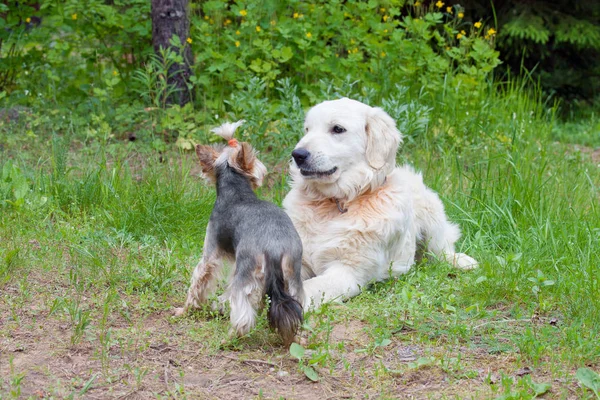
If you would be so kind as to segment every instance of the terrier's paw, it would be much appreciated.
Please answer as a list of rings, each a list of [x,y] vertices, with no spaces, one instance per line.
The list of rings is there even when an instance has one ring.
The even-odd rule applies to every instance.
[[[173,316],[178,317],[179,317],[185,314],[185,309],[184,307],[174,308]]]
[[[460,269],[464,270],[468,270],[477,268],[478,264],[477,260],[463,253],[455,253],[453,259],[453,266]]]

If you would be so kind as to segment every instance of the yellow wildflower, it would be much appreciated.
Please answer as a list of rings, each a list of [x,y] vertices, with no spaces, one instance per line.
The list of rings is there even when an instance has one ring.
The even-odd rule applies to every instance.
[[[458,14],[458,18],[460,19],[464,18],[464,14],[463,12],[459,12]]]
[[[312,36],[311,32],[307,32],[306,35],[306,36],[309,40]]]
[[[460,39],[464,36],[463,35],[462,33],[458,33],[456,36],[457,39]]]
[[[382,58],[386,57],[386,53],[382,51],[380,55]]]
[[[357,53],[358,52],[358,48],[356,46],[353,50],[353,53]]]
[[[261,27],[260,26],[256,26],[256,32],[261,32]]]
[[[478,21],[479,22],[475,22],[474,25],[474,27],[478,29],[481,28],[482,24],[482,23]]]
[[[32,22],[31,21],[31,18],[27,17],[29,18],[26,18],[25,22],[28,23]]]
[[[241,16],[245,17],[247,15],[247,11],[244,9],[242,10],[239,11],[239,12]]]
[[[232,21],[230,19],[226,19],[225,21],[225,25],[227,25],[231,24]]]
[[[494,28],[490,28],[487,32],[488,35],[491,36],[495,35],[497,33],[495,29]]]
[[[296,19],[299,17],[299,14],[296,12],[293,13],[293,18]]]
[[[384,29],[383,33],[384,31],[384,33],[388,33],[388,29]]]
[[[389,17],[388,15],[384,15],[383,17],[383,21],[386,22],[387,22],[387,21]]]
[[[270,23],[273,27],[274,26],[276,25],[276,21],[275,20],[271,20]]]
[[[462,30],[459,32],[463,35],[466,35],[466,32],[463,30]]]
[[[447,13],[448,13],[452,14],[453,10],[452,12],[452,7],[447,7],[446,9]]]
[[[235,34],[238,35],[240,35],[241,34],[239,30],[236,30]]]
[[[440,0],[438,0],[435,4],[437,8],[442,8],[445,3]]]
[[[238,41],[236,41],[235,44],[236,47],[239,47],[240,46],[240,42]]]
[[[415,7],[418,7],[422,4],[418,1],[416,1],[414,4]]]
[[[113,75],[116,76],[118,75],[118,72],[115,70],[113,70]]]
[[[192,43],[192,39],[189,37],[186,39],[187,43],[191,44]]]
[[[207,15],[205,15],[204,18],[204,20],[209,20],[209,16]]]
[[[72,14],[72,20],[77,20],[77,13],[73,13],[75,14]]]
[[[382,13],[386,11],[386,9],[382,7],[381,9],[380,7],[380,12],[382,12]]]

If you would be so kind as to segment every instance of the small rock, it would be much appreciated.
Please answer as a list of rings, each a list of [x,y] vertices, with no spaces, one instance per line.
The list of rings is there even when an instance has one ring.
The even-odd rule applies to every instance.
[[[516,372],[515,375],[519,377],[523,377],[522,376],[531,374],[532,371],[531,368],[527,367],[524,367]]]
[[[277,372],[277,376],[280,377],[284,377],[289,375],[289,373],[287,371],[281,370]]]
[[[497,384],[500,380],[500,379],[499,375],[495,374],[490,374],[487,379],[489,384],[493,385]]]
[[[409,347],[401,347],[397,349],[398,358],[399,356],[399,361],[404,361],[404,362],[416,360],[416,356],[412,349]]]

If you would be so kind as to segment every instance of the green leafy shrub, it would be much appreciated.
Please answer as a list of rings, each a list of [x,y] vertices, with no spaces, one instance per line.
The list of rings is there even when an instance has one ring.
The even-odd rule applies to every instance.
[[[525,2],[509,0],[505,1],[466,1],[464,4],[474,21],[481,19],[497,25],[498,32],[497,45],[505,65],[505,71],[510,70],[512,74],[519,75],[526,69],[534,81],[539,81],[546,94],[559,97],[565,100],[566,110],[572,108],[569,102],[573,100],[575,105],[582,100],[590,104],[600,93],[600,81],[591,77],[600,75],[600,3],[596,2],[542,1],[531,1]],[[493,14],[496,20],[490,19]]]
[[[465,93],[482,82],[499,62],[498,57],[489,38],[485,39],[476,29],[472,29],[459,18],[460,6],[443,8],[432,5],[425,7],[419,3],[350,1],[342,3],[321,1],[309,2],[273,2],[267,5],[251,2],[229,6],[226,1],[212,1],[194,7],[192,13],[192,46],[197,60],[195,75],[198,90],[213,92],[218,88],[241,86],[253,76],[260,77],[271,89],[279,78],[289,78],[293,83],[302,87],[301,97],[310,103],[320,100],[314,88],[322,80],[339,83],[348,76],[377,91],[385,92],[393,89],[396,83],[405,82],[414,87],[424,87],[433,92],[442,90],[444,86],[464,86]]]
[[[154,57],[151,47],[151,27],[149,3],[141,0],[105,2],[101,0],[55,2],[44,0],[38,9],[9,3],[9,16],[18,8],[19,18],[10,19],[14,31],[20,29],[20,35],[3,33],[19,50],[20,67],[13,70],[12,85],[4,87],[4,102],[53,111],[37,119],[34,124],[51,124],[53,130],[61,132],[86,132],[85,140],[110,140],[114,137],[134,136],[151,140],[183,137],[177,143],[184,149],[190,149],[195,139],[204,138],[207,126],[228,115],[253,120],[247,127],[247,134],[255,138],[273,133],[269,147],[278,147],[297,136],[286,137],[302,120],[302,108],[333,96],[366,96],[373,102],[379,102],[400,85],[415,94],[425,94],[432,100],[441,97],[467,103],[475,101],[487,87],[493,70],[500,62],[494,47],[494,36],[466,22],[461,6],[444,6],[442,2],[426,5],[406,1],[364,2],[355,0],[346,2],[311,1],[263,2],[256,1],[238,2],[215,0],[190,5],[191,32],[189,38],[173,38],[181,46],[190,46],[195,57],[190,86],[195,101],[191,106],[171,111],[163,100],[171,89],[165,84],[168,65],[161,65],[160,59],[175,63],[173,57]],[[41,22],[29,27],[23,21],[35,17]],[[275,127],[270,122],[274,117],[281,118]],[[1,50],[10,59],[12,53]]]

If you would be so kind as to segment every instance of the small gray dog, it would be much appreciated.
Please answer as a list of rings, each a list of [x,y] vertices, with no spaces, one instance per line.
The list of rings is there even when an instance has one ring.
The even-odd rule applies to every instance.
[[[304,294],[301,277],[302,242],[289,217],[276,205],[258,199],[253,190],[261,185],[267,168],[258,160],[252,147],[246,142],[239,143],[233,136],[235,131],[244,121],[226,123],[212,131],[228,140],[228,146],[220,149],[211,146],[197,145],[196,151],[203,172],[206,177],[216,183],[217,197],[207,228],[202,259],[195,268],[184,307],[176,309],[175,315],[183,315],[190,307],[198,307],[214,292],[217,276],[222,267],[221,262],[224,256],[235,260],[235,270],[226,293],[220,297],[221,301],[229,300],[231,309],[230,319],[234,331],[240,336],[246,334],[255,326],[257,312],[263,305],[265,294],[270,298],[268,317],[270,327],[279,332],[286,346],[291,343],[303,319],[302,303]]]

